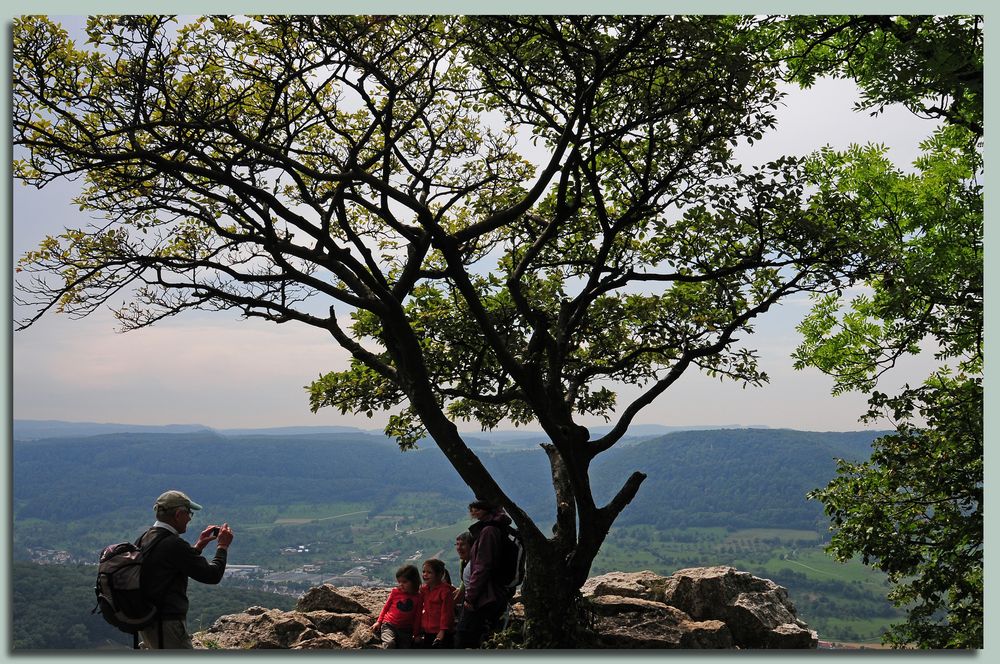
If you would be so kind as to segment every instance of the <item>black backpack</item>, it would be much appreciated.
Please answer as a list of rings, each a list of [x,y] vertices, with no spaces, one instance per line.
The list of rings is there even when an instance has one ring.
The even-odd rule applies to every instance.
[[[133,635],[134,647],[138,647],[138,632],[156,622],[158,615],[158,607],[143,597],[140,585],[142,562],[152,549],[171,533],[165,532],[141,547],[142,536],[134,542],[123,542],[106,547],[100,555],[95,591],[97,598],[97,604],[91,613],[100,612],[106,621],[120,630]]]
[[[520,534],[517,529],[509,525],[497,525],[501,533],[501,549],[495,577],[497,586],[503,591],[509,600],[514,595],[519,585],[523,582],[525,573],[525,555],[523,543]]]

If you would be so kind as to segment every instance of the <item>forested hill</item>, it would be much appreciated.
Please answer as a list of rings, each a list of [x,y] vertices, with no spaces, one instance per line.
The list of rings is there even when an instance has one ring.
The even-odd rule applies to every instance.
[[[404,453],[384,437],[354,433],[301,436],[221,436],[208,431],[177,434],[120,434],[14,442],[13,487],[15,521],[34,518],[57,522],[79,519],[83,505],[95,515],[101,512],[147,517],[152,498],[166,487],[185,487],[199,502],[215,506],[353,501],[378,505],[400,490],[437,493],[445,500],[468,500],[470,492],[434,446]],[[821,507],[804,499],[805,493],[826,483],[834,474],[835,458],[866,459],[876,432],[822,433],[764,429],[683,431],[609,451],[594,463],[592,479],[599,498],[609,498],[635,469],[649,475],[635,500],[618,523],[651,523],[663,526],[695,525],[818,527]],[[551,512],[552,492],[546,457],[539,449],[481,455],[502,485],[531,512],[543,520]]]
[[[770,527],[820,529],[825,530],[827,522],[818,503],[805,500],[805,493],[827,484],[835,473],[836,457],[860,461],[869,457],[872,442],[880,433],[868,431],[835,433],[824,433],[766,429],[693,431],[671,434],[653,441],[625,448],[596,462],[592,474],[594,484],[602,489],[601,496],[609,499],[632,470],[640,470],[648,475],[634,501],[618,520],[619,525],[649,523],[664,528],[687,526]]]
[[[407,487],[426,486],[447,493],[468,493],[437,449],[402,454],[392,442],[383,437],[356,433],[300,436],[223,436],[209,431],[183,434],[155,434],[133,433],[14,442],[14,518],[70,519],[79,513],[80,501],[92,497],[106,510],[140,510],[144,519],[161,487],[182,487],[204,505],[286,504],[299,502],[368,501],[393,486],[393,478],[406,479]]]

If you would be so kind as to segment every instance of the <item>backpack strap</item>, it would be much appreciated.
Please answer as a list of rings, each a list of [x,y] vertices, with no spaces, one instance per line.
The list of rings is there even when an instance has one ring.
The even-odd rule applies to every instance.
[[[162,534],[149,542],[148,542],[143,549],[142,540],[153,528],[151,528],[139,536],[135,542],[135,546],[143,550],[144,555],[150,551],[157,544],[172,534],[170,531],[161,529]]]

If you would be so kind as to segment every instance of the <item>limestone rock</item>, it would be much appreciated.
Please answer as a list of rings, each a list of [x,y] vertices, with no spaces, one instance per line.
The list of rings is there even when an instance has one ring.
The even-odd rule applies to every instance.
[[[295,609],[301,612],[307,612],[321,610],[337,613],[370,613],[369,608],[352,598],[340,592],[333,586],[329,584],[312,588],[298,599]]]
[[[767,642],[765,647],[775,649],[803,649],[816,648],[818,644],[818,634],[799,621],[795,623],[788,623],[777,626],[769,633]]]
[[[194,635],[193,640],[196,648],[223,649],[361,649],[375,642],[370,629],[375,618],[367,613],[341,614],[325,611],[313,611],[309,612],[270,610],[259,611],[260,607],[253,607],[245,613],[222,616],[207,630]]]
[[[694,621],[682,611],[659,602],[632,597],[603,594],[593,597],[590,605],[595,614],[595,630],[598,634],[601,645],[606,648],[633,649],[693,649],[732,648],[732,638],[726,625],[720,621]]]
[[[301,638],[289,648],[295,650],[316,650],[327,649],[348,650],[357,649],[362,646],[356,642],[351,638],[339,633],[322,633],[309,630],[302,634]]]
[[[207,631],[196,634],[194,638],[195,646],[213,649],[287,649],[298,640],[302,633],[314,626],[304,615],[276,610],[266,610],[262,612],[246,613],[221,616]]]
[[[639,572],[612,572],[588,579],[580,590],[584,596],[614,595],[623,597],[652,598],[657,594],[656,588],[664,586],[666,579],[662,576],[650,571],[643,571]]]
[[[684,569],[673,574],[662,587],[662,594],[657,599],[684,611],[697,620],[722,620],[729,626],[736,646],[741,648],[816,647],[819,638],[799,620],[785,589],[769,580],[759,578],[731,567],[716,567]],[[808,645],[790,645],[793,643],[808,643]]]
[[[312,611],[304,613],[316,629],[323,633],[337,632],[349,635],[353,635],[361,629],[370,629],[376,617],[366,614],[345,614],[326,611]]]
[[[686,568],[667,578],[648,571],[629,573],[614,572],[589,579],[581,589],[593,615],[598,648],[617,649],[815,648],[819,639],[797,616],[784,588],[730,567]],[[390,588],[335,587],[326,585],[311,589],[299,599],[295,610],[286,612],[257,606],[248,608],[245,613],[222,616],[207,630],[192,636],[196,649],[240,649],[349,650],[378,648],[379,640],[370,629],[388,596]],[[516,629],[524,620],[523,606],[516,596],[509,623]]]

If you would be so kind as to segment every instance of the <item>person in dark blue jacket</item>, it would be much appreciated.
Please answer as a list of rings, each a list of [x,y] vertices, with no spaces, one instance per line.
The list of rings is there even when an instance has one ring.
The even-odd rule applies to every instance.
[[[191,637],[187,630],[186,619],[188,609],[187,586],[188,578],[207,584],[217,584],[222,580],[227,562],[227,552],[234,536],[228,524],[206,526],[193,546],[180,537],[186,531],[195,511],[203,508],[181,491],[169,490],[160,495],[154,504],[156,522],[140,539],[140,547],[149,550],[144,556],[140,580],[143,596],[159,608],[158,620],[139,633],[142,640],[140,647],[144,649],[193,649]],[[201,553],[212,540],[217,542],[215,556],[210,562]]]

